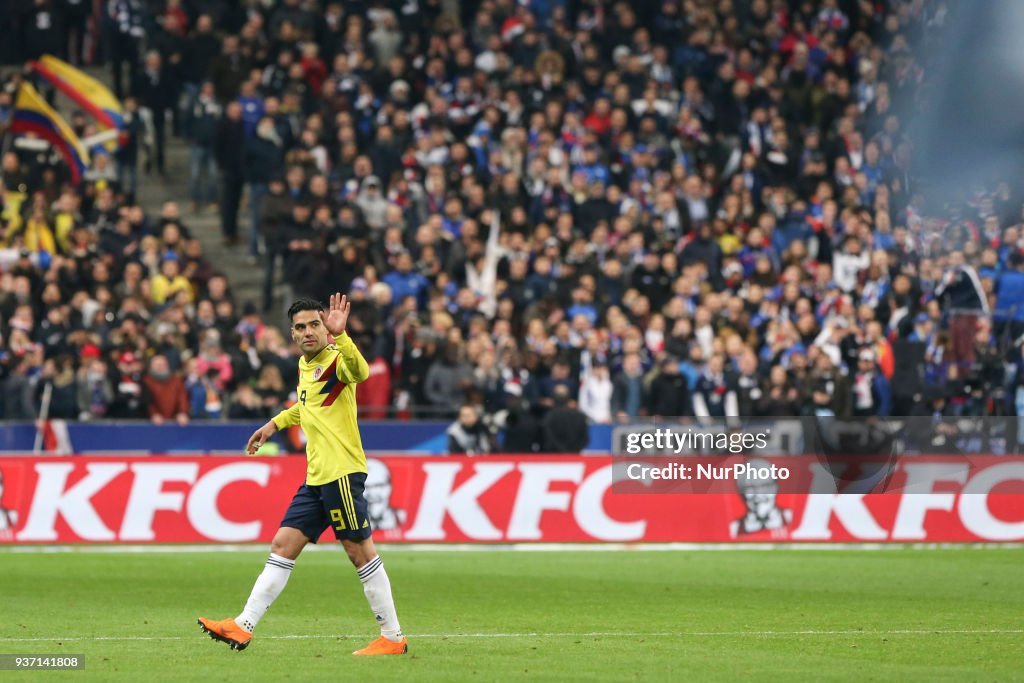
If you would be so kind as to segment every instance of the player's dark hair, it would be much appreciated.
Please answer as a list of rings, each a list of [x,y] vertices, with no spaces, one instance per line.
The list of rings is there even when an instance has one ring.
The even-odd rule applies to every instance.
[[[293,318],[296,313],[303,311],[315,311],[320,312],[325,310],[321,302],[315,299],[309,298],[300,298],[293,303],[288,310],[288,315],[289,323],[293,323]]]

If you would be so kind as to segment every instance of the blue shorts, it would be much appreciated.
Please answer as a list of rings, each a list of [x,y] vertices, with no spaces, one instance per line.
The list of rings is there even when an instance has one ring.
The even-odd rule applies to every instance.
[[[327,484],[317,486],[303,485],[298,488],[280,526],[298,529],[315,544],[328,527],[332,528],[338,540],[360,541],[371,537],[372,530],[367,513],[367,504],[363,494],[367,473],[351,473]]]

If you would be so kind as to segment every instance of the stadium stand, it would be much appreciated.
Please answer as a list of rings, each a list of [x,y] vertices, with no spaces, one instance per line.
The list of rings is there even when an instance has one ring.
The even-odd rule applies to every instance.
[[[942,31],[943,3],[888,0],[606,2],[602,0],[385,1],[236,3],[115,1],[101,5],[100,30],[82,51],[83,23],[71,16],[39,29],[40,2],[17,17],[20,41],[4,46],[13,64],[48,53],[107,67],[127,115],[115,153],[97,147],[78,187],[56,150],[13,142],[14,97],[26,73],[12,72],[0,93],[0,128],[3,133],[0,334],[3,420],[32,419],[49,384],[52,418],[265,419],[288,400],[293,359],[279,301],[341,290],[353,299],[352,332],[374,373],[359,397],[362,408],[379,417],[453,416],[468,402],[486,415],[537,425],[566,389],[595,423],[648,415],[1004,415],[1023,411],[1024,260],[1019,189],[1004,180],[937,205],[926,202],[906,124],[930,72],[921,48]],[[246,252],[264,275],[263,290],[238,297],[177,204],[137,205],[138,184],[163,182],[165,136],[180,137],[190,146],[190,196],[180,198],[194,213],[217,203],[224,246]],[[77,111],[69,121],[82,138],[91,134],[89,119]]]

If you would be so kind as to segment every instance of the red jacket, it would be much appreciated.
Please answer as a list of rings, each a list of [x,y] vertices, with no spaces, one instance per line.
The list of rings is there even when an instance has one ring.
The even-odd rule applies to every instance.
[[[358,404],[361,411],[360,417],[367,419],[383,419],[387,417],[387,411],[391,398],[391,382],[390,373],[387,363],[380,357],[369,363],[369,377],[359,385],[358,394]]]
[[[166,419],[172,419],[180,413],[189,415],[189,402],[183,381],[178,375],[172,375],[162,381],[148,374],[143,377],[143,383],[147,397],[147,411],[149,416],[159,415]]]

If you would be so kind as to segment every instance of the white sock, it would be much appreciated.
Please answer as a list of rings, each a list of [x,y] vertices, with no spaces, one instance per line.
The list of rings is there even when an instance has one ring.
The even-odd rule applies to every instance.
[[[235,620],[238,625],[251,633],[266,612],[283,590],[294,567],[296,561],[271,553],[262,572],[256,581],[243,611]]]
[[[399,623],[392,595],[390,582],[379,555],[357,570],[360,579],[363,585],[364,593],[380,627],[382,636],[393,642],[400,642],[403,637]]]

